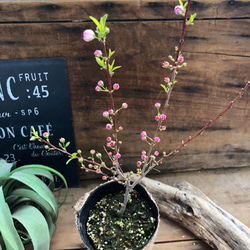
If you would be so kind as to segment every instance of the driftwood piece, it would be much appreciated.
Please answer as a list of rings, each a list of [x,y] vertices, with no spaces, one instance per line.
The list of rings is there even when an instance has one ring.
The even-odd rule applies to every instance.
[[[157,181],[148,178],[144,178],[141,184],[145,186],[148,191],[152,194],[159,207],[161,216],[165,216],[170,219],[173,220],[190,231],[196,236],[204,241],[214,249],[225,250],[225,249],[246,250],[250,250],[250,229],[243,224],[238,220],[218,206],[197,188],[188,183],[181,183],[174,185],[177,187],[172,187]]]

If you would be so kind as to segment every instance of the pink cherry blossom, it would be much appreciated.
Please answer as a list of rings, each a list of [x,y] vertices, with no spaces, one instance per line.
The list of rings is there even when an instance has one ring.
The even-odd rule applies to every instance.
[[[160,142],[160,138],[159,137],[155,137],[154,140],[156,142]]]
[[[176,15],[182,15],[183,11],[183,7],[181,5],[177,5],[176,7],[175,5],[174,11]]]
[[[95,50],[94,54],[96,58],[97,57],[101,57],[102,55],[102,51],[100,50]]]
[[[161,120],[165,120],[166,119],[166,115],[165,114],[161,114],[160,116]]]
[[[161,106],[161,104],[159,103],[155,103],[155,107],[158,108],[162,107]]]
[[[180,56],[179,55],[178,60],[179,62],[183,62],[184,61],[184,57]]]
[[[142,162],[141,161],[137,161],[137,166],[141,166]]]
[[[124,109],[128,108],[128,104],[127,103],[123,103],[122,106]]]
[[[159,121],[161,119],[160,116],[157,115],[155,118],[156,121]]]
[[[93,149],[91,150],[90,151],[90,152],[92,155],[95,154],[95,150]]]
[[[120,86],[118,85],[120,84],[116,83],[113,85],[113,89],[116,90],[118,90]]]
[[[99,80],[97,84],[98,86],[102,87],[104,84],[105,83],[101,80]]]
[[[115,155],[117,160],[118,159],[122,156],[120,155],[122,154],[118,153]]]
[[[94,31],[90,29],[86,29],[83,33],[83,40],[87,42],[88,42],[92,41],[95,37],[95,35]]]
[[[169,77],[165,77],[164,81],[167,83],[171,82],[170,81],[170,78]]]
[[[112,129],[112,125],[111,124],[107,124],[106,127],[107,131],[108,130]]]
[[[101,88],[98,86],[96,86],[95,89],[98,93],[99,92],[101,91]]]
[[[108,118],[109,116],[109,115],[108,111],[104,111],[103,113],[103,117],[104,117]]]

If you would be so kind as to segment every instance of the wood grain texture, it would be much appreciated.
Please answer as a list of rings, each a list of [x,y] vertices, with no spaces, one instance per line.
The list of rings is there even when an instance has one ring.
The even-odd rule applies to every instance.
[[[110,108],[107,96],[94,91],[96,82],[105,77],[94,61],[93,51],[98,48],[98,43],[83,43],[82,38],[82,30],[95,27],[89,22],[72,22],[72,20],[82,20],[90,14],[97,17],[107,12],[111,19],[108,25],[111,31],[107,46],[116,51],[115,57],[117,65],[123,66],[115,75],[113,81],[120,83],[120,91],[115,94],[117,108],[125,101],[129,104],[129,108],[118,121],[124,128],[121,137],[123,144],[121,149],[122,163],[126,170],[133,169],[146,145],[140,141],[140,131],[145,130],[151,135],[155,125],[154,117],[156,113],[154,102],[163,100],[164,94],[160,86],[168,72],[162,69],[161,65],[168,55],[174,53],[174,47],[179,39],[178,32],[182,23],[173,16],[163,18],[163,12],[172,13],[170,9],[174,6],[175,1],[110,1],[52,1],[23,1],[0,1],[0,59],[42,58],[57,57],[66,58],[74,125],[77,148],[82,148],[83,154],[87,156],[90,149],[94,148],[102,152],[107,134],[102,114],[103,110]],[[195,11],[200,13],[195,25],[188,28],[182,51],[188,66],[179,72],[176,86],[170,104],[167,121],[167,131],[161,134],[162,144],[156,150],[169,152],[178,146],[181,142],[196,132],[225,108],[249,79],[250,51],[249,53],[250,20],[246,18],[249,13],[249,1],[198,1],[192,3],[191,12]],[[160,166],[161,172],[219,168],[248,167],[250,160],[250,139],[249,126],[250,118],[249,95],[248,91],[226,116],[214,125],[177,155],[169,159]],[[93,177],[80,171],[80,178],[84,179]]]
[[[108,13],[110,20],[125,20],[148,19],[177,19],[173,11],[174,7],[178,2],[174,0],[115,0],[111,1],[103,0],[55,0],[51,1],[41,0],[34,1],[30,0],[15,1],[15,0],[8,1],[0,0],[0,22],[26,22],[71,21],[87,21],[89,15],[98,16]],[[196,1],[192,1],[192,11],[197,12],[200,19],[207,18],[224,18],[228,19],[233,18],[245,18],[249,17],[250,9],[250,4],[248,0],[234,1],[236,0],[219,0],[205,1],[200,0]]]

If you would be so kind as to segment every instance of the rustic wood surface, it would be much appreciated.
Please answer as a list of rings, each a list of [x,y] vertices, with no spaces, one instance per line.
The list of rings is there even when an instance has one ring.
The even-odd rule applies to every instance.
[[[250,227],[250,217],[248,216],[250,212],[250,181],[250,168],[241,169],[210,170],[197,171],[193,172],[173,173],[166,175],[155,175],[151,177],[153,179],[169,185],[179,182],[187,181],[201,190],[206,195],[210,198],[219,206],[247,226]],[[71,188],[66,202],[60,209],[58,224],[51,241],[51,250],[68,249],[83,249],[83,244],[74,222],[74,206],[78,199],[90,190],[91,190],[102,182],[98,180],[87,180],[82,183],[81,188]],[[162,214],[161,215],[160,227],[155,240],[154,250],[162,249],[181,250],[185,249],[188,250],[207,250],[211,248],[187,230],[175,223],[169,220]],[[65,192],[64,188],[55,193],[58,202],[62,201]]]
[[[93,50],[99,47],[97,43],[83,43],[82,38],[82,30],[95,27],[88,20],[88,15],[99,17],[105,13],[109,14],[109,26],[111,30],[108,46],[115,50],[116,63],[123,66],[114,77],[114,82],[120,83],[121,89],[116,95],[117,107],[126,100],[130,108],[123,112],[123,116],[118,122],[125,128],[120,137],[123,141],[121,152],[123,158],[122,163],[126,170],[134,168],[141,152],[146,146],[140,139],[140,132],[145,129],[149,134],[155,124],[154,118],[155,114],[154,102],[163,100],[164,94],[160,86],[168,72],[161,68],[161,64],[174,50],[179,38],[178,34],[181,24],[180,19],[173,14],[174,1],[140,1],[130,0],[108,2],[107,1],[0,1],[0,59],[35,58],[62,57],[66,58],[75,134],[77,148],[81,148],[85,157],[92,148],[102,151],[107,133],[104,128],[105,122],[102,116],[103,109],[109,109],[107,96],[94,92],[95,83],[104,76],[93,59]],[[250,1],[199,1],[193,2],[190,12],[198,12],[198,18],[194,26],[188,28],[182,52],[189,66],[179,72],[177,84],[171,100],[167,123],[167,131],[161,134],[162,143],[158,150],[169,152],[211,120],[236,96],[240,89],[249,79],[250,53],[248,49],[250,32],[249,25]],[[177,155],[161,165],[162,172],[235,167],[246,167],[250,159],[250,140],[249,125],[250,113],[249,98],[250,94],[246,93],[227,115]],[[95,178],[80,171],[80,179]]]
[[[217,205],[212,201],[197,188],[187,182],[179,183],[173,187],[151,179],[146,177],[142,181],[142,183],[153,196],[156,202],[158,203],[161,214],[166,216],[188,229],[214,249],[227,250],[227,249],[242,250],[246,250],[250,249],[250,229],[231,215]]]

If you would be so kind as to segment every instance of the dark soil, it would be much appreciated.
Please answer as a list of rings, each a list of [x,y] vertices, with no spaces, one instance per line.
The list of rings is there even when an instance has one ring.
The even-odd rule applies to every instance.
[[[140,195],[135,189],[131,194],[127,207],[123,216],[119,217],[117,213],[120,209],[124,196],[124,190],[117,193],[107,195],[98,202],[95,205],[89,213],[89,216],[87,224],[87,232],[89,236],[95,244],[96,249],[115,250],[132,250],[139,246],[143,245],[148,242],[156,228],[156,221],[149,205]]]

